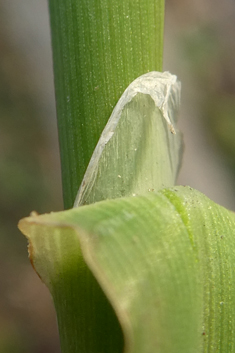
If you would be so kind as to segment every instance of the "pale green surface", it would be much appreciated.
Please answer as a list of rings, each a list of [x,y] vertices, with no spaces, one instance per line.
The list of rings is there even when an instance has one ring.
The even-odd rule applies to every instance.
[[[151,72],[140,77],[136,80],[126,89],[115,108],[100,138],[88,167],[77,196],[74,206],[89,204],[99,201],[127,196],[134,196],[146,194],[152,191],[156,191],[164,187],[175,185],[182,156],[182,134],[177,130],[176,125],[178,116],[180,96],[180,84],[176,77],[168,73]]]
[[[68,211],[28,218],[21,221],[20,228],[29,237],[32,244],[34,265],[44,281],[48,283],[54,297],[60,324],[60,318],[63,313],[65,304],[74,293],[71,278],[83,279],[82,271],[87,271],[82,260],[79,260],[79,241],[86,262],[110,300],[118,316],[124,331],[127,353],[186,353],[213,352],[228,353],[235,352],[234,336],[235,320],[235,217],[233,213],[214,203],[200,193],[188,187],[175,187],[145,196],[106,201]],[[73,312],[66,317],[69,335],[69,326],[73,327]],[[80,352],[75,343],[73,350],[67,349],[62,352]],[[77,327],[77,331],[84,338],[84,327]],[[89,288],[82,286],[81,296],[89,292]],[[76,297],[73,304],[79,306],[80,298]],[[99,353],[103,350],[88,350],[86,352]],[[65,280],[68,284],[65,290],[63,285]],[[69,265],[77,262],[77,268]],[[62,348],[65,342],[62,336]],[[86,322],[88,328],[89,317]],[[121,347],[117,351],[121,353]]]
[[[82,258],[78,237],[70,227],[53,227],[50,223],[50,226],[39,225],[32,228],[30,232],[29,241],[30,246],[29,249],[30,258],[34,268],[51,292],[56,310],[59,332],[61,348],[62,353],[107,353],[111,352],[118,353],[122,352],[123,342],[123,336],[121,330],[114,313],[107,299]],[[28,224],[21,223],[23,229],[28,228]],[[51,214],[51,216],[56,216],[56,214]]]
[[[49,0],[53,54],[56,99],[62,170],[62,177],[65,208],[71,208],[94,149],[99,139],[101,133],[114,107],[124,90],[135,78],[149,71],[162,71],[164,13],[164,0]]]

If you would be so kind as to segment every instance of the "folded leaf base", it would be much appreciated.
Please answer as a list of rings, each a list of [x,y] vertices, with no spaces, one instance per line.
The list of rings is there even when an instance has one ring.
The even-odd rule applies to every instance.
[[[146,196],[132,197],[104,201],[62,212],[26,218],[20,221],[19,227],[29,240],[31,261],[43,281],[49,288],[55,303],[61,336],[62,353],[88,353],[115,352],[110,348],[115,340],[116,352],[122,352],[122,336],[119,325],[105,296],[106,295],[114,310],[122,328],[126,353],[172,353],[215,352],[226,353],[235,352],[234,332],[235,324],[235,217],[233,213],[216,204],[200,193],[188,187],[173,187],[150,193]],[[101,321],[100,330],[98,334],[94,327],[98,328]],[[90,281],[83,280],[90,276]]]

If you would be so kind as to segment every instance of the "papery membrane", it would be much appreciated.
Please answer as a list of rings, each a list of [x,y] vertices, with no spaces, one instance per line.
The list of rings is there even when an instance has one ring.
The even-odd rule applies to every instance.
[[[181,157],[179,157],[182,144],[182,137],[177,131],[176,125],[180,100],[180,83],[175,75],[172,75],[168,72],[151,72],[143,75],[134,80],[126,89],[115,107],[103,131],[92,156],[74,203],[74,207],[99,201],[104,199],[141,194],[174,184],[178,171]],[[156,162],[159,158],[158,165],[156,169]],[[156,143],[157,138],[160,142]]]

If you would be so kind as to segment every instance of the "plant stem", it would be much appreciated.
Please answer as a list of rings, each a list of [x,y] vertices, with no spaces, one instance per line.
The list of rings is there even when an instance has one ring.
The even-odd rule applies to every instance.
[[[164,4],[164,0],[49,0],[55,81],[56,100],[62,171],[63,191],[65,208],[71,208],[78,189],[93,151],[101,133],[117,101],[127,86],[137,77],[149,71],[161,71],[162,67]]]

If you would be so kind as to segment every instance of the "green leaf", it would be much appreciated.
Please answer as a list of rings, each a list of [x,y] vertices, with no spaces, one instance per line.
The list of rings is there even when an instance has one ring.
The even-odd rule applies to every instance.
[[[102,342],[96,347],[90,343],[99,340],[93,330],[92,316],[84,318],[85,325],[78,313],[80,309],[83,316],[84,299],[91,289],[83,279],[88,273],[81,256],[81,252],[86,263],[109,299],[118,317],[124,333],[126,353],[184,353],[213,352],[228,353],[235,352],[234,332],[235,326],[235,267],[235,217],[233,213],[216,204],[200,193],[188,187],[176,187],[143,196],[125,198],[99,202],[92,205],[76,208],[68,211],[27,218],[20,222],[20,229],[29,238],[31,259],[37,271],[51,291],[57,311],[59,327],[69,327],[61,339],[62,351],[67,353],[82,352],[108,352],[108,347],[102,347]],[[118,335],[118,330],[114,330],[114,340]],[[93,314],[96,319],[95,310],[99,310],[94,305]],[[97,291],[98,287],[93,286],[91,291]],[[116,352],[122,352],[119,344]],[[101,333],[101,342],[105,335]],[[108,341],[113,338],[106,335]],[[74,335],[78,340],[76,345]],[[73,307],[68,309],[71,302]]]
[[[64,201],[66,208],[72,207],[76,194],[101,133],[109,118],[116,103],[125,89],[134,79],[148,71],[162,71],[163,39],[164,13],[164,0],[49,0],[52,40],[58,127],[60,144]]]
[[[132,82],[122,95],[113,112],[101,136],[91,159],[77,195],[75,206],[92,203],[103,200],[117,198],[124,196],[141,195],[175,184],[182,156],[182,136],[176,128],[180,97],[180,84],[176,77],[168,72],[152,72],[141,76]]]

